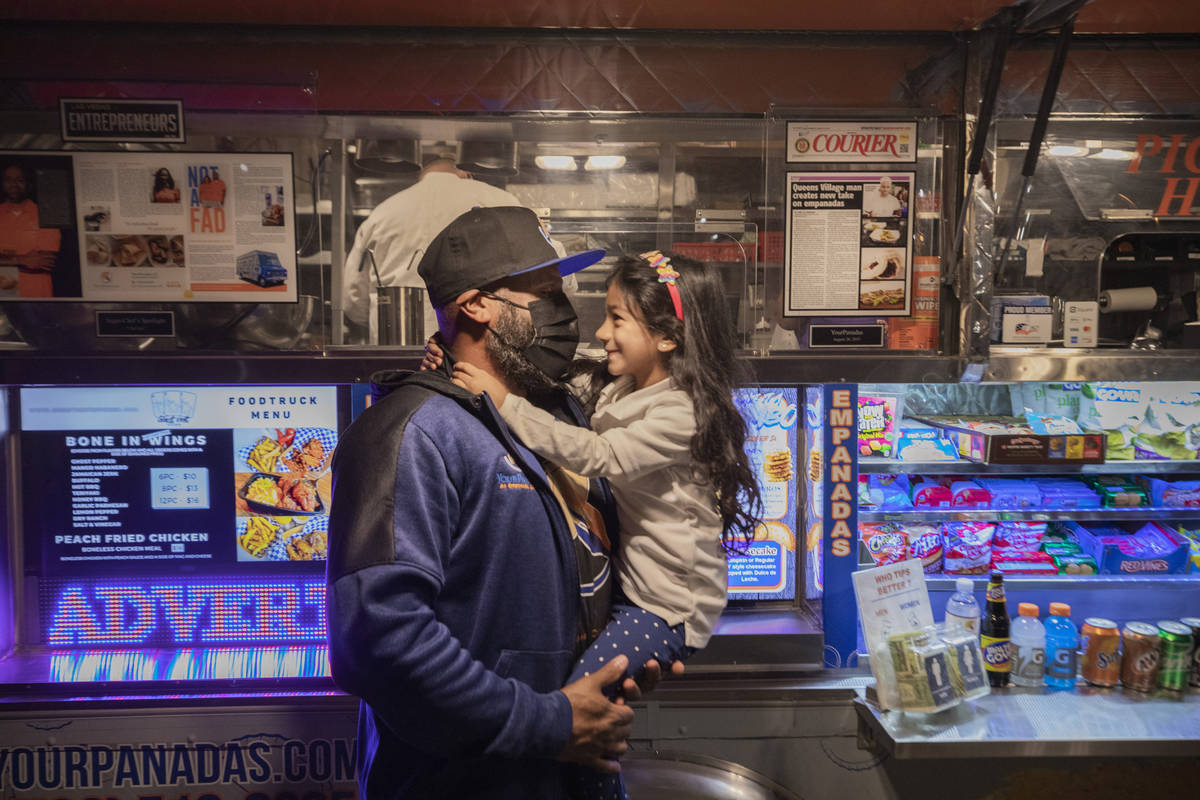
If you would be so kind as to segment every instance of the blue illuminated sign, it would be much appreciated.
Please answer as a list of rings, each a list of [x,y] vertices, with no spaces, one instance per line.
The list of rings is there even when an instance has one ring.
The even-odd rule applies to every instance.
[[[46,643],[53,647],[142,646],[186,646],[220,644],[257,644],[325,640],[325,585],[323,580],[251,580],[243,579],[180,583],[137,581],[112,582],[84,581],[51,581],[43,589],[52,594],[44,598]]]
[[[122,650],[73,649],[59,651],[51,654],[48,677],[51,682],[72,683],[146,681],[180,681],[226,679],[320,678],[330,676],[327,645],[322,644],[239,647],[225,646],[186,648],[167,650],[126,649]]]

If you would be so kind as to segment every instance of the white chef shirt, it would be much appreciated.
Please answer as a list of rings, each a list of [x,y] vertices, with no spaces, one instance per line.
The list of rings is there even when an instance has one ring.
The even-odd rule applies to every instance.
[[[451,221],[472,208],[521,205],[520,201],[508,192],[480,181],[460,178],[452,172],[428,172],[418,183],[389,197],[376,207],[358,229],[352,249],[347,258],[343,278],[343,302],[346,316],[359,325],[368,325],[372,344],[378,341],[376,303],[376,280],[370,257],[364,251],[372,248],[382,286],[425,287],[416,270],[428,245]],[[430,335],[437,325],[433,309],[427,303],[425,311],[425,334]]]
[[[890,217],[902,207],[899,201],[893,194],[881,196],[876,185],[864,192],[863,203],[863,212],[873,217]]]
[[[727,601],[727,564],[721,543],[722,523],[716,508],[716,495],[703,470],[691,458],[690,447],[695,431],[694,409],[688,394],[666,379],[635,392],[633,377],[623,375],[600,391],[591,431],[562,422],[522,398],[510,393],[499,410],[507,423],[525,444],[552,462],[586,477],[608,477],[617,501],[621,530],[615,568],[621,589],[634,604],[663,618],[669,625],[684,624],[686,645],[698,648],[705,646]]]

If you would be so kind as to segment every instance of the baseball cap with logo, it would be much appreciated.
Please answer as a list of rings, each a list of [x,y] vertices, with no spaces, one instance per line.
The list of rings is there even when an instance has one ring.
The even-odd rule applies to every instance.
[[[590,250],[560,258],[555,251],[536,214],[528,208],[517,206],[475,207],[457,217],[432,240],[418,266],[418,273],[425,282],[431,304],[436,307],[445,306],[465,291],[480,288],[506,277],[555,265],[563,277],[598,262],[605,254],[603,250]]]

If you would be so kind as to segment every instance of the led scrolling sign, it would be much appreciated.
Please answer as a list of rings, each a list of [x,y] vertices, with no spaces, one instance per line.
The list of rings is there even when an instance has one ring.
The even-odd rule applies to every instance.
[[[57,596],[45,628],[47,644],[54,647],[133,646],[191,646],[325,640],[326,598],[324,580],[249,582],[243,579],[236,582],[215,581],[198,584],[140,584],[131,582],[108,584],[65,583],[58,587],[46,587]]]

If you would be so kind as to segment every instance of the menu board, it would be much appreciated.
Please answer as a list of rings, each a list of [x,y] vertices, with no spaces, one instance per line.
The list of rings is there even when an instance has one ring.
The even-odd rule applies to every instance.
[[[912,306],[912,252],[908,210],[915,172],[788,173],[788,208],[786,223],[784,316],[909,316]]]
[[[754,538],[744,553],[729,556],[729,600],[793,599],[795,594],[796,552],[796,477],[795,460],[797,450],[798,390],[793,387],[737,389],[733,400],[746,422],[748,430],[745,448],[761,492],[763,520],[756,530]]]
[[[267,563],[292,573],[323,570],[331,488],[329,469],[338,431],[337,388],[330,386],[241,386],[29,387],[20,389],[25,527],[31,552],[40,552],[44,577],[103,575],[156,576],[180,572],[228,575],[260,575]]]
[[[1,151],[4,191],[0,204],[0,300],[51,300],[179,302],[296,302],[297,283],[292,155],[265,153],[119,152],[59,152]]]

